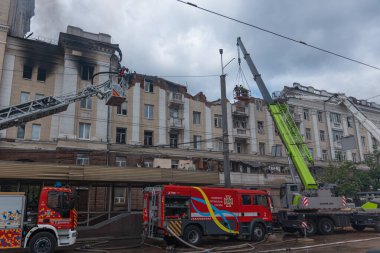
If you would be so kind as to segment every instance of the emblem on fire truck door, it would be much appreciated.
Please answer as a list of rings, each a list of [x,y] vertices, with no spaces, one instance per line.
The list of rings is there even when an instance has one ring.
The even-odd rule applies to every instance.
[[[233,199],[230,195],[226,195],[224,199],[224,203],[226,207],[231,207],[233,204]]]

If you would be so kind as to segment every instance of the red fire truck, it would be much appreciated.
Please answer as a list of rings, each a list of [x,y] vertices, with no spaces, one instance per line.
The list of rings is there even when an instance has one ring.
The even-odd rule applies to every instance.
[[[144,229],[144,233],[147,238],[163,238],[168,241],[174,237],[179,237],[193,245],[200,245],[203,235],[209,235],[216,236],[221,235],[247,237],[254,241],[259,241],[263,240],[266,234],[271,233],[272,224],[271,201],[269,194],[265,191],[257,190],[215,188],[188,186],[163,185],[165,186],[151,187],[145,188],[144,193],[143,223]]]
[[[56,247],[72,245],[76,242],[77,234],[76,230],[77,222],[77,214],[74,208],[74,199],[72,195],[71,189],[60,187],[43,187],[39,196],[38,209],[36,214],[29,213],[28,208],[25,204],[25,193],[21,192],[0,192],[0,250],[14,248],[29,248],[30,253],[53,253]]]

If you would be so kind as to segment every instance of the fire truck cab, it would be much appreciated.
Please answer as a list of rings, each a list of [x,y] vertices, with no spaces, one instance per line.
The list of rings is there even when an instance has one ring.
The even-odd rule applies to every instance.
[[[253,241],[260,241],[264,239],[267,234],[271,233],[272,224],[271,201],[269,194],[266,191],[256,190],[216,188],[188,186],[165,185],[163,186],[145,188],[144,193],[143,223],[144,235],[148,238],[158,238],[168,240],[172,238],[180,238],[193,245],[200,245],[203,236],[216,236],[223,235],[249,238]]]

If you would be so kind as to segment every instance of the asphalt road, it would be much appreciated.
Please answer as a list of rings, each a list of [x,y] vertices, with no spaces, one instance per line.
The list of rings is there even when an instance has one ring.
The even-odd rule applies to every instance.
[[[380,234],[371,229],[367,229],[362,232],[359,232],[349,229],[347,230],[339,230],[333,235],[324,236],[318,235],[308,238],[304,238],[299,235],[295,234],[276,233],[263,243],[253,244],[249,241],[241,240],[230,241],[223,238],[206,238],[200,247],[204,249],[211,249],[217,247],[219,251],[215,250],[210,250],[207,252],[240,252],[260,252],[264,253],[275,252],[283,252],[320,253],[320,252],[327,253],[345,252],[350,253],[366,253],[370,250],[379,249],[373,252],[380,253]],[[99,238],[86,242],[77,243],[73,247],[57,249],[57,253],[91,252],[118,253],[159,253],[168,252],[165,245],[156,241],[148,240],[143,244],[138,240],[125,239],[115,240],[108,240]],[[192,249],[179,245],[172,252],[188,253],[193,252],[202,252],[199,250]],[[4,253],[15,253],[28,252],[20,249],[18,250],[5,250]]]

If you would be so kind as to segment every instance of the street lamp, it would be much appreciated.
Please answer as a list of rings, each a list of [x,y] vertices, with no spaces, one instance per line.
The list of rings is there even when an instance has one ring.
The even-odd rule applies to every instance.
[[[221,56],[221,63],[222,73],[220,77],[221,91],[221,98],[222,116],[223,138],[223,154],[224,160],[223,158],[224,180],[224,184],[226,188],[230,188],[231,186],[230,172],[229,165],[229,150],[228,133],[227,112],[227,108],[226,87],[224,69],[227,65],[235,59],[236,58],[232,58],[226,65],[223,65],[223,49],[219,49],[219,52]]]

